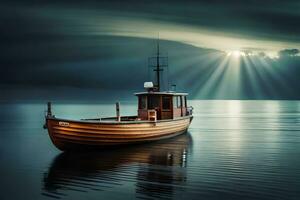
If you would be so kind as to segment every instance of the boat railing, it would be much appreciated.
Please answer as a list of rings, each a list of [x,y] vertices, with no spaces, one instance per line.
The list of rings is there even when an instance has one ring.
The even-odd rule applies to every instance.
[[[188,106],[187,109],[187,115],[192,115],[193,113],[193,109],[195,109],[191,106]]]
[[[117,121],[118,117],[105,117],[103,118],[90,118],[82,119],[80,120],[87,121]],[[121,116],[120,119],[121,117],[121,121],[133,121],[137,120],[137,116]]]

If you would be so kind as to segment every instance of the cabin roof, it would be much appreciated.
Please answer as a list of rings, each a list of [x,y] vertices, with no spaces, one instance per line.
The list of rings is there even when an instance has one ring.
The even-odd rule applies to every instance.
[[[134,93],[136,96],[141,95],[150,95],[148,94],[153,95],[170,95],[174,96],[179,95],[186,96],[189,94],[187,93],[179,93],[172,91],[156,92],[150,91],[148,92],[142,92]]]

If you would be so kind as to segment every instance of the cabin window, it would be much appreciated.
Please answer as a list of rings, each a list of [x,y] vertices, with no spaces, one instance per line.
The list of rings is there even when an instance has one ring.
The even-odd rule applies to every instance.
[[[146,107],[147,103],[147,97],[145,96],[139,96],[139,109],[144,109],[148,108]]]
[[[160,106],[160,100],[159,96],[148,96],[148,109],[152,109],[159,108]]]
[[[184,107],[187,107],[187,99],[185,95],[184,98]]]
[[[181,96],[177,96],[177,108],[181,108],[182,104]]]
[[[170,110],[171,108],[171,98],[167,96],[163,96],[162,99],[162,109],[165,110]]]
[[[176,108],[177,106],[177,100],[176,96],[173,96],[173,107]]]
[[[173,99],[173,107],[176,108],[181,108],[182,103],[181,98],[181,96],[174,96]]]

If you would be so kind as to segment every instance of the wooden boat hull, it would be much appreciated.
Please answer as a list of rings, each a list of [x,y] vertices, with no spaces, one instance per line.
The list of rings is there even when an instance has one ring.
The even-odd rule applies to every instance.
[[[61,119],[50,116],[51,117],[46,117],[46,125],[51,139],[54,145],[59,149],[64,151],[69,150],[76,150],[90,148],[101,148],[110,146],[125,145],[137,143],[154,141],[173,137],[186,132],[192,120],[192,116],[181,117],[176,119],[154,121],[123,121],[119,122],[115,121],[109,121],[81,120],[77,121],[71,120]]]

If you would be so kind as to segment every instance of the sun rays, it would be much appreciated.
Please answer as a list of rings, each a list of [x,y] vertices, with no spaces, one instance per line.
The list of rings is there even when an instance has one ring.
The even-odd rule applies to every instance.
[[[276,97],[278,94],[278,89],[289,91],[285,76],[281,73],[281,69],[278,65],[277,60],[269,57],[268,55],[237,50],[232,50],[234,51],[222,52],[196,57],[193,58],[191,63],[188,59],[184,62],[190,63],[186,65],[190,69],[184,68],[179,72],[189,78],[185,79],[184,84],[189,86],[191,89],[191,93],[201,98],[218,99],[248,99],[250,96],[257,100],[265,95],[272,97]]]

